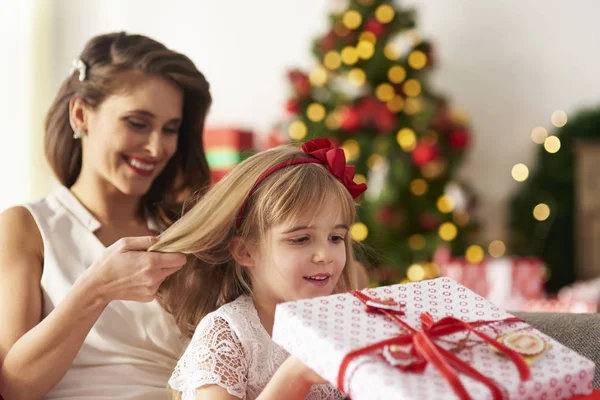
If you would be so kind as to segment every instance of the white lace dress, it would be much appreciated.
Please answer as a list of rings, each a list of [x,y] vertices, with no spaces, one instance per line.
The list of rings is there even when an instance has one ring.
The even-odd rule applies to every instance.
[[[279,366],[285,361],[289,354],[272,340],[262,325],[252,299],[244,295],[229,303],[224,305],[214,312],[207,315],[199,324],[184,354],[178,362],[169,383],[172,388],[182,392],[184,400],[195,400],[197,388],[207,385],[216,384],[227,390],[232,395],[245,400],[253,400],[261,393]],[[343,399],[342,394],[330,385],[314,385],[306,398],[310,400]]]

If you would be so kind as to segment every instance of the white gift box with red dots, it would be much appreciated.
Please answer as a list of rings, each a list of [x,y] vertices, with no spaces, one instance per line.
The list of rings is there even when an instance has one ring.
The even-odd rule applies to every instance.
[[[276,308],[273,340],[305,363],[333,385],[337,385],[340,366],[347,353],[406,332],[384,315],[367,312],[364,304],[350,292],[280,304]],[[481,373],[495,381],[508,399],[566,399],[576,395],[591,393],[595,366],[593,362],[522,322],[494,322],[475,328],[494,339],[501,338],[510,332],[519,331],[532,333],[546,343],[544,352],[536,356],[530,363],[531,379],[521,381],[515,364],[474,334],[464,331],[434,338],[436,344],[454,354]],[[468,323],[479,321],[502,320],[513,316],[447,277],[426,281],[368,289],[362,292],[373,298],[392,299],[403,305],[404,315],[398,317],[415,329],[421,330],[420,314],[427,312],[437,321],[445,317],[453,317]],[[448,381],[430,364],[420,373],[402,371],[388,364],[381,354],[369,354],[357,358],[349,364],[344,380],[347,394],[354,400],[423,399],[458,399]],[[491,391],[485,385],[458,372],[461,383],[473,399],[492,399]]]

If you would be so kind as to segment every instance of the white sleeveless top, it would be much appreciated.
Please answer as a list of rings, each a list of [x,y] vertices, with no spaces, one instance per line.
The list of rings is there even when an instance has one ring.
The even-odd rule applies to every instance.
[[[60,382],[46,395],[45,399],[78,400],[92,399],[97,400],[119,399],[124,400],[164,400],[167,395],[167,382],[184,347],[184,340],[171,314],[167,313],[155,299],[148,303],[128,301],[112,301],[104,311],[86,338],[70,369]],[[79,276],[102,255],[105,247],[94,234],[101,225],[67,188],[59,187],[56,191],[41,200],[23,205],[31,212],[43,238],[44,248],[44,260],[41,284],[43,299],[42,318],[46,317],[68,293]],[[149,229],[156,231],[156,225],[149,223]]]
[[[229,394],[245,400],[253,400],[257,398],[280,366],[288,357],[289,353],[273,341],[261,323],[253,301],[249,296],[243,295],[235,300],[222,306],[202,319],[195,332],[184,354],[178,362],[169,383],[171,387],[182,392],[182,400],[196,400],[196,389],[206,385],[217,385],[227,390]],[[341,400],[344,396],[332,386],[324,385],[313,385],[305,400]]]

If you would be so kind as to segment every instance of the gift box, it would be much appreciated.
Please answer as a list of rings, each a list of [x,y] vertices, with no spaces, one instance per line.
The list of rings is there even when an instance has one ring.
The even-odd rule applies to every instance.
[[[487,258],[476,264],[469,263],[465,258],[443,258],[437,257],[435,261],[438,266],[440,276],[444,276],[452,279],[492,302],[502,308],[514,311],[524,311],[522,307],[525,302],[532,299],[543,299],[545,295],[544,284],[546,276],[546,266],[542,259],[530,257],[513,257]]]
[[[211,181],[214,183],[218,181],[224,176],[236,165],[254,153],[254,134],[250,131],[233,128],[207,128],[204,133],[203,140],[207,161],[211,170]]]
[[[272,339],[354,400],[401,399],[563,399],[591,393],[595,367],[593,362],[583,357],[499,308],[487,300],[449,278],[444,277],[427,281],[383,287],[279,304],[276,309]]]

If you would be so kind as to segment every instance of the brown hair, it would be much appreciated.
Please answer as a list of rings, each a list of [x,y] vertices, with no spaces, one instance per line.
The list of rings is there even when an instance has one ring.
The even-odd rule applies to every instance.
[[[164,226],[168,225],[181,214],[183,200],[192,193],[204,190],[208,187],[210,177],[202,140],[205,118],[212,101],[208,83],[203,75],[188,57],[167,48],[161,43],[142,35],[130,35],[123,32],[96,36],[88,41],[80,57],[87,67],[85,80],[80,81],[78,71],[74,71],[62,84],[47,114],[45,129],[45,153],[51,167],[61,183],[67,187],[72,186],[80,173],[82,162],[81,140],[74,139],[69,117],[69,102],[76,95],[89,106],[96,109],[107,96],[136,84],[137,80],[128,80],[133,74],[160,76],[173,83],[182,90],[184,95],[183,116],[178,141],[177,151],[143,198],[144,206],[156,220]]]
[[[183,217],[160,235],[159,240],[150,250],[157,251],[179,252],[188,254],[188,262],[183,268],[166,279],[159,289],[158,298],[162,305],[173,314],[183,334],[190,338],[201,319],[222,304],[232,301],[242,294],[251,294],[252,288],[246,270],[233,260],[230,247],[235,236],[247,242],[260,243],[269,227],[282,223],[293,222],[306,213],[321,209],[329,201],[336,201],[345,223],[350,227],[355,217],[355,202],[346,188],[321,164],[299,164],[280,169],[264,180],[250,196],[240,228],[236,230],[236,219],[240,208],[257,178],[265,171],[278,164],[297,158],[305,158],[306,154],[297,147],[283,146],[256,154],[235,167],[224,179],[220,181]],[[341,277],[337,284],[336,291],[344,291],[355,287],[355,265],[350,234],[345,237],[347,261]]]

